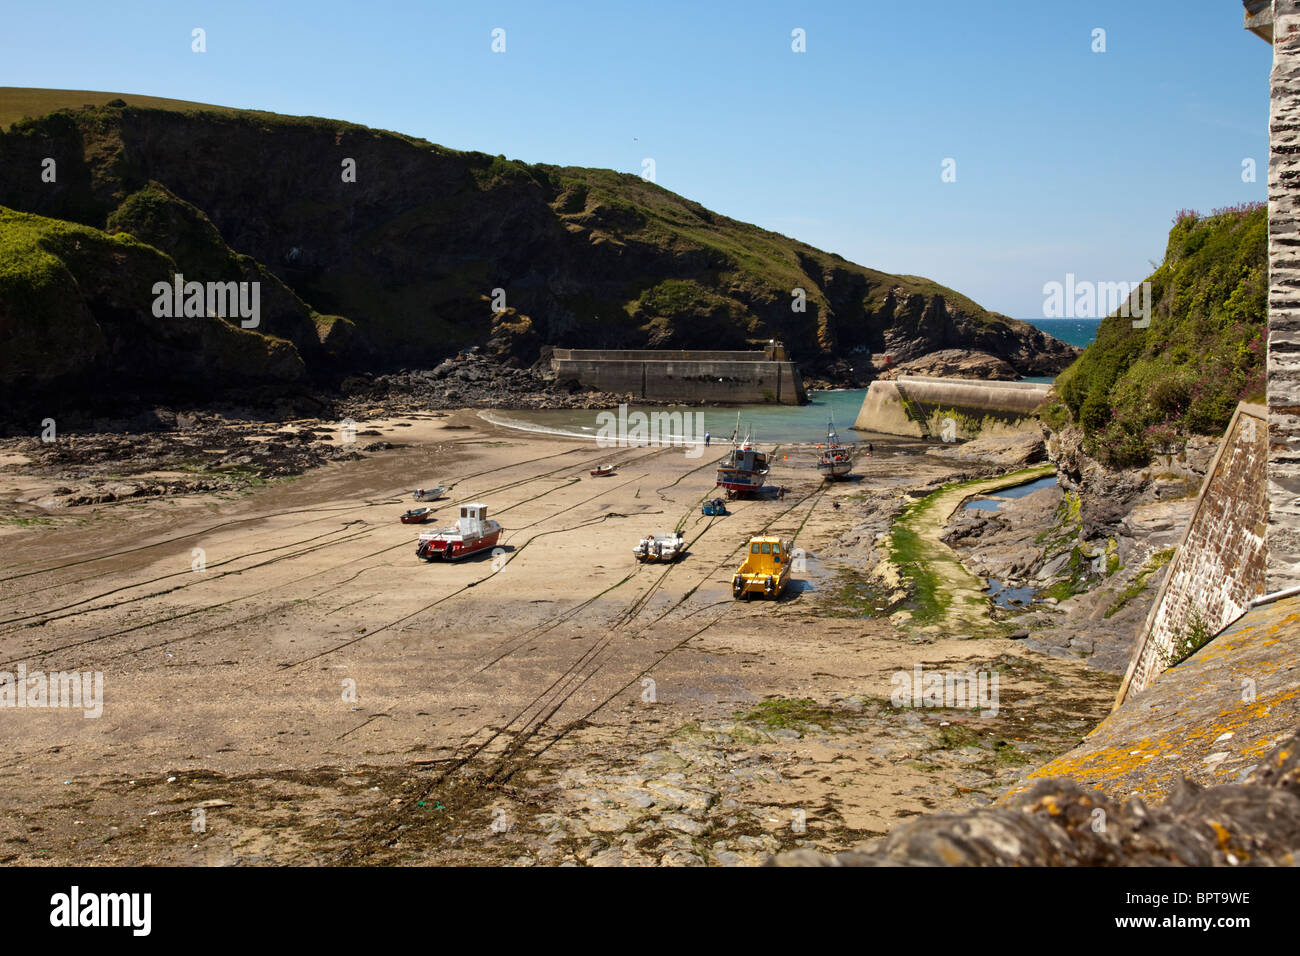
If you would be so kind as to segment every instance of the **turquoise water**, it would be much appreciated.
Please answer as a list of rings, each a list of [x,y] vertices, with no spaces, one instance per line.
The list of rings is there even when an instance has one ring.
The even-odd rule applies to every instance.
[[[1100,323],[1100,319],[1050,319],[1039,318],[1024,320],[1050,335],[1068,344],[1085,348],[1092,343],[1096,336]],[[1027,379],[1028,382],[1036,379]]]
[[[825,441],[828,418],[833,418],[841,439],[846,443],[880,439],[850,430],[857,417],[866,393],[865,388],[809,392],[810,404],[805,406],[761,405],[664,408],[631,405],[628,409],[628,429],[636,423],[631,414],[674,413],[680,415],[671,435],[659,435],[657,440],[682,439],[689,443],[702,441],[705,431],[718,441],[729,441],[739,410],[742,418],[741,433],[750,432],[752,437],[766,445],[774,443],[817,443]],[[479,413],[485,418],[498,424],[544,433],[595,439],[608,419],[595,410],[548,409],[544,410],[492,410]],[[1086,347],[1095,337],[1100,320],[1078,319],[1034,319],[1024,320],[1066,343]],[[1052,383],[1053,377],[1025,377],[1026,382]]]
[[[866,392],[865,388],[809,392],[810,404],[802,406],[761,405],[662,408],[630,405],[628,409],[628,434],[635,425],[634,413],[673,413],[679,416],[669,437],[677,439],[684,430],[688,442],[699,442],[707,431],[716,442],[728,442],[736,423],[737,412],[741,413],[741,434],[747,431],[764,446],[774,443],[825,443],[828,418],[832,417],[842,442],[847,443],[877,439],[849,430],[859,412]],[[610,423],[611,417],[599,418],[606,410],[547,409],[543,410],[492,410],[481,412],[481,416],[494,423],[546,433],[596,439],[602,427]]]

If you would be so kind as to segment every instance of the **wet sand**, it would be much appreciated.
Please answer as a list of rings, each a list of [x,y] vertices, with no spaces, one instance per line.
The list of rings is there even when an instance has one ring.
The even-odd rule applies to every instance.
[[[779,448],[770,481],[789,488],[785,500],[734,501],[726,518],[701,516],[722,447],[691,458],[680,448],[614,448],[502,429],[466,413],[362,422],[399,446],[239,495],[204,495],[88,506],[47,526],[8,526],[0,553],[0,670],[103,672],[104,716],[86,720],[78,710],[1,709],[0,862],[23,864],[748,864],[782,848],[846,849],[917,813],[986,804],[1024,772],[1072,746],[1108,711],[1115,680],[1078,662],[1039,655],[1006,638],[914,633],[846,593],[876,558],[875,535],[898,500],[943,481],[997,474],[926,457],[920,444],[876,444],[876,456],[859,460],[860,481],[822,483],[811,447]],[[432,526],[452,523],[457,504],[481,500],[504,527],[499,554],[429,565],[414,556],[417,528],[397,523],[414,486],[449,485]],[[1001,678],[999,714],[890,705],[891,675],[916,668],[997,670]],[[728,584],[749,536],[764,531],[794,538],[809,560],[781,601],[734,602]],[[641,535],[680,527],[689,553],[674,565],[637,565],[630,551]],[[5,497],[29,495],[37,481],[15,471],[0,464]],[[616,475],[591,479],[589,470],[609,461]]]

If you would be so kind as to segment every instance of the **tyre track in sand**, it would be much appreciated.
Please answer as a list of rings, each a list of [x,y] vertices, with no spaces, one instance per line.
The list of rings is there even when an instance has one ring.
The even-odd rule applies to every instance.
[[[34,651],[27,656],[16,658],[10,664],[25,660],[43,657],[50,654],[96,643],[103,640],[144,629],[170,623],[174,621],[248,600],[271,591],[293,586],[311,578],[331,573],[350,564],[410,546],[409,540],[379,550],[349,561],[310,573],[285,584],[281,584],[198,608],[193,608],[167,615],[121,629],[82,640]],[[449,502],[448,507],[454,507],[462,503],[472,501],[477,498],[507,490],[530,483],[533,479],[548,478],[561,472],[570,470],[574,467],[584,467],[598,460],[608,460],[608,455],[603,453],[598,455],[585,458],[578,462],[566,465],[545,473],[511,481],[477,492],[473,495],[465,498]],[[503,511],[507,511],[529,501],[537,499],[575,483],[578,479],[574,479],[548,489],[538,495],[534,495],[506,507]],[[238,623],[246,623],[257,618],[266,616],[292,604],[296,603],[296,599],[290,599],[242,620]],[[193,581],[175,588],[171,588],[149,595],[144,595],[132,600],[138,600],[156,596],[178,590],[182,587],[190,587],[203,584],[213,579]],[[522,464],[563,456],[582,451],[584,449],[569,449],[564,452],[528,460]],[[209,631],[216,628],[211,628],[180,637],[173,637],[162,643],[167,644],[176,643]],[[231,574],[238,574],[274,562],[264,562],[246,568],[224,572],[219,577]],[[457,485],[479,475],[498,472],[505,469],[495,468],[482,471],[458,480]],[[29,624],[22,628],[11,628],[9,632],[20,632],[26,629],[44,625],[48,621],[43,621]],[[275,560],[279,560],[302,556],[319,548],[309,548],[295,554],[287,555]],[[110,610],[131,602],[119,601],[105,608],[92,610]],[[318,592],[313,597],[339,585],[330,585]],[[358,537],[375,529],[373,527],[350,537]],[[70,614],[48,619],[55,620],[76,615]],[[240,521],[255,520],[263,516],[255,516],[248,519],[240,519]],[[172,540],[182,540],[190,535],[180,536]],[[228,560],[238,560],[243,556],[239,556]],[[186,571],[180,573],[189,574],[194,572]],[[298,513],[297,510],[285,513]],[[640,456],[636,460],[649,456]],[[515,464],[506,467],[514,468]],[[343,543],[344,539],[340,539],[339,543]],[[363,510],[355,508],[351,510]],[[84,611],[76,613],[88,613]]]
[[[464,737],[451,756],[427,763],[447,764],[421,792],[418,799],[423,800],[455,774],[467,769],[485,784],[500,785],[541,756],[566,735],[579,727],[651,671],[670,655],[710,628],[725,615],[720,613],[661,653],[651,662],[580,716],[565,723],[536,751],[516,759],[572,697],[605,667],[601,659],[620,635],[632,640],[652,626],[654,622],[631,634],[612,632],[590,646],[543,690],[500,727],[482,726]],[[804,496],[765,523],[758,533],[763,533],[810,499],[813,503],[799,526],[800,530],[827,490],[823,487]],[[509,737],[505,746],[483,770],[475,770],[470,764],[502,737]],[[734,556],[747,543],[748,538],[716,563],[709,576]],[[656,622],[682,604],[697,589],[698,584],[657,618]],[[474,739],[485,731],[491,731],[485,740],[474,744]],[[510,728],[522,719],[524,725],[514,732]],[[728,601],[714,603],[711,607],[732,604]]]

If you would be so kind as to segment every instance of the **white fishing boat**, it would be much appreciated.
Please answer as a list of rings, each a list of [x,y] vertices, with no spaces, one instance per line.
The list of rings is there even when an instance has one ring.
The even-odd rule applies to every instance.
[[[667,533],[652,533],[641,539],[634,549],[634,555],[640,562],[674,562],[684,551],[684,538],[680,533],[674,532]]]
[[[411,497],[416,501],[435,501],[440,499],[446,490],[444,486],[429,488],[421,488],[414,491]]]
[[[852,448],[840,444],[837,433],[834,428],[832,419],[828,424],[827,444],[822,450],[818,459],[818,471],[825,478],[836,478],[849,474],[853,466],[853,453]]]

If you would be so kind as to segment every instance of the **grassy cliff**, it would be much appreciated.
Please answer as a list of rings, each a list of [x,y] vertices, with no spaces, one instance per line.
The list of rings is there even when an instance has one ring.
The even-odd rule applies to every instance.
[[[306,375],[301,355],[292,343],[264,328],[256,331],[242,328],[234,321],[207,316],[164,320],[152,316],[153,285],[170,279],[179,267],[170,257],[127,233],[109,234],[99,229],[0,208],[0,347],[0,382],[23,383],[23,398],[47,381],[87,397],[103,394],[110,379],[120,388],[171,388],[197,392],[221,382],[222,386],[298,381]]]
[[[626,348],[744,348],[756,341],[780,338],[807,372],[834,378],[865,366],[865,352],[889,352],[898,362],[941,348],[978,348],[1001,356],[1024,375],[1056,372],[1074,357],[1072,348],[924,278],[878,272],[772,232],[721,215],[636,176],[605,170],[528,164],[482,153],[452,151],[420,139],[339,121],[102,94],[1,88],[0,206],[135,239],[169,258],[192,280],[263,279],[277,303],[266,330],[289,343],[312,375],[430,364],[463,347],[482,344],[504,359],[527,365],[547,346]],[[40,176],[47,158],[58,163],[55,182]],[[806,310],[792,309],[796,288],[806,295]],[[149,288],[137,290],[139,308],[148,306]],[[507,312],[493,313],[492,302],[502,294]],[[10,309],[9,326],[26,320]],[[355,180],[342,174],[354,162]]]
[[[1113,315],[1101,322],[1096,341],[1055,381],[1060,403],[1047,416],[1059,425],[1068,417],[1084,430],[1086,451],[1104,463],[1117,467],[1145,464],[1154,452],[1192,434],[1217,435],[1223,430],[1239,400],[1263,401],[1267,326],[1267,209],[1253,204],[1201,216],[1191,211],[1180,213],[1171,230],[1164,260],[1149,278],[1153,307],[1149,328],[1134,328],[1132,318]]]

